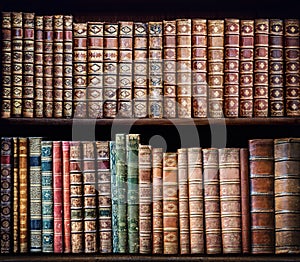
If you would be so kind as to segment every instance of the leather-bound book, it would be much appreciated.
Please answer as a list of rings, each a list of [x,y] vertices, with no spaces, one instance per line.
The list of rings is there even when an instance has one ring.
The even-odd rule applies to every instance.
[[[299,208],[300,198],[300,138],[283,138],[274,140],[274,169],[275,175],[274,190],[275,212],[275,253],[278,254],[286,253],[293,254],[300,254],[300,206]]]
[[[133,93],[134,100],[133,103],[133,116],[136,118],[144,118],[148,116],[148,71],[148,24],[140,22],[134,22],[133,48]]]
[[[20,250],[20,244],[19,246],[20,240],[20,229],[19,224],[20,218],[20,214],[19,210],[20,206],[19,197],[20,199],[20,195],[19,185],[20,187],[19,180],[19,146],[18,141],[19,141],[18,137],[13,137],[13,253],[18,253]]]
[[[11,117],[11,104],[12,92],[11,94],[12,86],[12,74],[11,76],[12,70],[12,23],[11,12],[2,12],[1,23],[1,39],[2,43],[1,47],[2,51],[2,79],[1,104],[1,118],[7,118]]]
[[[299,89],[299,77],[300,79],[299,72],[299,56],[300,58],[299,49],[299,19],[284,19],[284,41],[285,63],[285,84],[286,88],[285,92],[286,112],[287,116],[295,117],[300,116]]]
[[[208,82],[208,108],[209,116],[213,118],[218,118],[223,117],[223,106],[224,84],[223,78],[224,76],[224,20],[208,20]]]
[[[251,231],[251,253],[256,254],[261,254],[265,253],[270,254],[274,253],[275,244],[274,227],[274,156],[273,152],[274,150],[273,139],[254,139],[249,141],[249,154],[250,190],[250,209]]]
[[[177,40],[176,33],[176,20],[169,20],[171,21],[163,20],[163,53],[164,65],[163,63],[164,77],[163,85],[164,93],[164,107],[163,114],[164,118],[175,118],[177,115],[177,105],[176,98],[177,94],[176,85],[177,81],[176,72],[176,38]]]
[[[81,23],[77,23],[73,22],[73,82],[73,116],[76,118],[86,118],[87,116],[87,56],[87,23],[85,22]]]
[[[192,21],[192,116],[196,118],[201,117],[207,117],[207,55],[207,19],[198,19],[194,18]]]
[[[254,113],[254,117],[268,117],[269,113],[269,83],[268,78],[269,68],[269,19],[255,19],[254,24],[255,28],[254,35],[254,93],[253,91],[254,97],[253,103]]]
[[[269,98],[270,116],[281,117],[285,115],[284,88],[284,64],[283,39],[284,41],[283,33],[284,27],[282,19],[270,19],[269,50],[269,80],[270,92]]]
[[[63,115],[65,118],[69,118],[73,116],[73,16],[71,15],[64,15],[64,21],[63,28],[64,32],[63,49]]]
[[[151,21],[148,24],[148,56],[149,60],[148,67],[148,79],[149,83],[148,98],[148,104],[149,118],[163,118],[163,23],[160,21],[157,22]]]
[[[13,139],[10,137],[1,137],[1,151],[0,155],[1,159],[0,161],[1,167],[1,171],[0,175],[1,179],[1,187],[0,191],[1,201],[1,211],[0,216],[1,222],[0,241],[1,245],[0,252],[1,254],[8,253],[12,253],[13,241],[13,234],[12,236],[13,228],[13,196],[12,198],[13,190]]]
[[[44,20],[43,16],[37,15],[35,17],[35,25],[34,32],[35,30],[34,62],[34,98],[34,117],[39,118],[43,117],[44,115],[44,109],[43,111],[44,103],[43,87],[44,85],[44,66],[43,68],[44,62],[43,54],[44,52],[44,30],[43,32],[44,26]]]
[[[224,66],[224,117],[239,117],[239,58],[240,36],[240,20],[233,18],[225,18],[225,38],[224,47],[225,45],[224,54],[225,63]]]
[[[88,51],[88,60],[87,71],[88,75],[87,86],[87,107],[88,117],[95,119],[99,118],[103,118],[103,31],[104,27],[103,22],[88,22],[87,28],[88,32],[87,33],[88,41],[87,45]]]
[[[112,193],[111,184],[111,177],[110,152],[109,141],[96,141],[96,150],[97,154],[96,156],[97,162],[96,166],[97,170],[97,175],[98,201],[98,207],[99,231],[99,246],[98,250],[102,253],[112,253],[112,210],[111,191]]]
[[[152,246],[152,180],[151,157],[152,147],[149,145],[139,145],[138,157],[139,173],[139,234],[139,253],[144,254],[151,254]]]
[[[119,23],[104,23],[103,61],[103,68],[104,72],[103,79],[103,88],[104,86],[103,95],[104,102],[103,107],[103,118],[115,118],[117,113],[117,98],[118,76],[118,37]]]
[[[177,32],[176,30],[177,36],[176,50],[177,64],[177,102],[178,118],[191,118],[192,114],[191,113],[191,91],[192,73],[191,56],[192,58],[191,49],[191,35],[192,27],[191,19],[177,19],[176,22]]]
[[[12,63],[12,73],[11,71],[12,78],[12,82],[11,97],[12,101],[11,108],[11,117],[22,117],[22,111],[23,103],[22,105],[23,86],[22,88],[23,82],[23,14],[20,12],[12,12],[11,16],[12,22],[12,57],[11,55]]]
[[[219,173],[220,195],[220,208],[221,216],[222,238],[223,253],[241,253],[241,246],[242,242],[241,235],[241,231],[242,227],[241,222],[241,205],[240,182],[240,167],[239,148],[223,148],[219,150]]]
[[[204,201],[204,209],[205,217],[204,215],[205,225],[205,236],[206,250],[205,250],[207,254],[221,254],[222,252],[221,220],[220,209],[220,202],[219,179],[219,171],[218,152],[218,148],[208,148],[202,149],[203,157],[203,179]]]
[[[177,153],[163,153],[163,254],[178,254],[179,248],[179,232],[178,197],[178,168]]]
[[[239,66],[240,64],[239,73],[240,73],[239,82],[240,87],[239,92],[239,117],[253,117],[253,91],[254,85],[253,87],[254,82],[253,78],[254,60],[254,20],[246,20],[244,19],[240,21],[240,61]]]
[[[118,117],[125,118],[131,118],[133,114],[132,113],[132,100],[133,96],[132,92],[133,70],[133,21],[119,21],[119,33],[118,37],[119,45],[119,61],[118,82],[117,105],[117,113]]]
[[[97,195],[96,188],[97,184],[95,160],[96,160],[95,147],[95,143],[92,141],[82,141],[82,162],[83,184],[83,219],[84,229],[83,227],[84,235],[84,253],[94,253],[98,251],[97,238],[98,234],[97,225],[98,224],[97,219],[98,218],[97,211]]]
[[[163,254],[163,148],[158,148],[154,147],[152,150],[152,203],[153,201],[152,208],[152,253],[155,254]]]
[[[41,201],[42,197],[41,190],[42,181],[41,176],[41,145],[42,137],[28,137],[29,147],[29,168],[30,186],[29,202],[30,200],[29,206],[30,212],[29,216],[30,224],[30,252],[42,252],[42,208]]]
[[[179,201],[178,199],[179,217],[179,254],[190,254],[190,234],[189,211],[189,195],[188,172],[188,159],[187,148],[181,148],[177,150],[178,158],[178,195]]]
[[[187,156],[188,172],[188,185],[189,205],[190,239],[190,251],[192,254],[199,253],[203,254],[205,250],[204,239],[204,209],[203,186],[202,158],[202,149],[199,147],[188,148]]]

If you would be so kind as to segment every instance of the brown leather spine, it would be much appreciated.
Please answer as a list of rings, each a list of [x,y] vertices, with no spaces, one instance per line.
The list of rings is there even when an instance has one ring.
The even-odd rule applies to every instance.
[[[20,201],[19,203],[20,194],[19,185],[20,187],[19,180],[19,146],[18,141],[19,141],[18,137],[13,137],[13,252],[17,254],[20,250],[20,244],[19,246],[20,240],[20,229],[19,225],[20,217],[20,211],[19,213],[20,207]]]

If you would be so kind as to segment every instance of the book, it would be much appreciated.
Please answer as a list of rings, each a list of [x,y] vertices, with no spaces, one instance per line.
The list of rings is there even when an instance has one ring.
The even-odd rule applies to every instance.
[[[19,225],[20,217],[20,204],[19,200],[20,196],[19,183],[19,146],[19,141],[18,137],[13,137],[13,253],[18,253],[20,250],[20,229]]]
[[[299,188],[300,158],[300,138],[280,138],[278,139],[274,139],[274,171],[275,175],[274,182],[274,195],[275,217],[275,254],[281,254],[285,253],[292,254],[300,254],[300,241],[299,232],[300,228],[299,211],[299,202],[300,192]]]

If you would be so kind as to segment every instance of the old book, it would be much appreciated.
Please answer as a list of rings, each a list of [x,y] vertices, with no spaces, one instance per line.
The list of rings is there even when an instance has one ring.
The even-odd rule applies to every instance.
[[[1,171],[0,175],[1,179],[1,187],[0,191],[1,201],[1,212],[0,216],[1,224],[0,236],[1,236],[0,241],[1,245],[0,252],[1,254],[8,253],[12,253],[13,241],[13,196],[12,198],[13,190],[13,146],[14,146],[12,137],[1,137],[1,152],[0,154],[1,158],[0,162],[1,166]]]
[[[77,23],[73,22],[73,117],[78,118],[86,118],[87,116],[87,56],[87,22]]]
[[[136,118],[144,118],[148,116],[148,80],[147,82],[148,76],[148,24],[141,22],[134,22],[133,43],[133,96],[134,100],[133,103],[133,116]]]
[[[299,184],[300,180],[299,174],[300,174],[300,138],[283,138],[274,140],[274,171],[275,175],[274,188],[275,224],[275,254],[289,253],[300,254],[300,236],[299,232],[300,228],[300,209],[299,204],[300,192],[300,188]]]
[[[177,101],[176,103],[177,92],[176,83],[177,85],[176,72],[176,20],[163,20],[163,57],[164,61],[163,68],[164,75],[163,88],[164,99],[163,110],[163,114],[164,118],[175,118],[177,115]]]
[[[242,245],[241,232],[242,227],[241,222],[241,205],[240,182],[240,148],[223,148],[219,150],[219,174],[220,196],[220,207],[221,219],[222,237],[222,241],[223,253],[240,253]]]
[[[177,65],[177,102],[178,118],[189,118],[192,116],[191,111],[191,95],[192,89],[191,91],[192,73],[192,63],[191,58],[192,56],[191,51],[192,27],[191,29],[192,24],[191,19],[176,19],[177,33],[177,43],[176,47]]]
[[[204,201],[204,210],[205,214],[204,218],[205,222],[205,232],[206,254],[221,254],[222,250],[221,224],[220,205],[219,177],[218,148],[207,148],[202,150],[203,158],[203,179]]]
[[[138,158],[138,169],[139,197],[138,195],[139,203],[139,253],[144,254],[151,254],[152,248],[152,172],[151,157],[152,147],[149,145],[139,145]]]
[[[119,57],[119,61],[118,66],[119,66],[118,75],[118,82],[117,105],[117,116],[123,118],[130,118],[133,116],[132,105],[132,100],[133,96],[132,91],[132,87],[133,75],[132,77],[133,69],[133,62],[132,64],[133,56],[133,21],[119,21],[119,31],[118,36],[119,46],[118,53]]]
[[[29,206],[30,212],[29,216],[30,224],[30,252],[42,252],[42,206],[41,202],[42,198],[42,193],[41,186],[42,188],[41,169],[41,145],[42,137],[28,137],[29,149],[29,188],[30,195],[29,202],[30,200]]]
[[[19,145],[18,141],[19,141],[18,137],[13,137],[13,253],[18,253],[20,250],[20,244],[19,246],[20,240],[20,229],[19,225],[20,217],[20,211],[19,213],[20,208],[20,204],[19,200],[20,196],[19,183]]]
[[[103,118],[103,31],[104,27],[103,22],[88,22],[87,29],[87,39],[88,37],[87,46],[88,50],[87,59],[88,59],[87,70],[88,77],[87,82],[87,114],[89,118],[97,119],[98,118]]]
[[[239,58],[240,36],[240,20],[235,18],[225,18],[225,25],[224,58],[225,62],[224,67],[224,115],[226,117],[239,117]]]
[[[286,88],[285,93],[286,111],[286,115],[294,117],[300,115],[299,106],[300,108],[299,99],[299,66],[300,68],[299,61],[300,56],[299,51],[299,19],[284,19],[284,41],[285,63],[285,82]]]
[[[285,115],[284,89],[284,64],[283,39],[284,41],[283,32],[284,28],[282,19],[270,19],[269,40],[269,84],[270,88],[269,95],[270,105],[269,103],[270,109],[270,117],[276,116],[281,117]]]
[[[148,106],[149,118],[163,118],[163,23],[160,21],[154,22],[156,21],[149,21],[148,24],[148,56],[149,60],[148,67],[148,79],[149,83],[148,98]]]
[[[240,87],[239,94],[239,117],[253,117],[253,102],[254,82],[253,78],[254,62],[254,20],[250,20],[242,19],[240,22],[240,61],[239,65],[240,65],[239,71],[240,75],[239,82]]]
[[[103,118],[115,118],[117,114],[117,98],[118,76],[118,41],[119,23],[104,23],[103,56],[103,73],[104,71],[103,80],[103,97],[104,101],[103,108]]]
[[[42,252],[51,253],[54,251],[54,226],[53,191],[53,145],[52,141],[41,141],[41,157],[42,189],[42,201],[41,199],[42,207]]]
[[[269,113],[269,83],[268,78],[269,68],[269,59],[268,61],[269,53],[269,19],[255,19],[254,22],[255,29],[254,34],[254,93],[253,91],[254,97],[253,103],[254,113],[254,117],[268,117]]]
[[[152,253],[155,254],[163,254],[163,148],[152,147],[152,152],[151,160],[152,166],[152,203],[153,201],[152,208]]]
[[[268,253],[269,254],[274,253],[275,244],[274,227],[274,155],[273,151],[274,151],[273,139],[254,139],[249,141],[249,165],[250,189],[251,187],[250,196],[251,243],[251,253],[256,254]]]
[[[207,19],[198,19],[194,18],[192,21],[192,68],[192,117],[207,117],[207,55]]]
[[[224,84],[224,31],[225,29],[224,24],[224,20],[220,20],[215,19],[213,20],[209,19],[208,22],[208,70],[208,86],[209,84],[208,93],[208,108],[209,116],[213,118],[218,118],[223,117],[223,106]]]
[[[12,74],[11,76],[12,70],[12,21],[11,12],[2,12],[1,25],[2,26],[1,31],[2,65],[2,79],[1,104],[1,118],[7,118],[11,117],[11,106],[12,92],[11,94],[12,88]]]

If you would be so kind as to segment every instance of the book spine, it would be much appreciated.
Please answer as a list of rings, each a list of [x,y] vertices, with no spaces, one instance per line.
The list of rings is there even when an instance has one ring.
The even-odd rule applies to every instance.
[[[132,64],[133,56],[133,21],[119,21],[119,33],[118,38],[119,44],[119,59],[118,82],[117,105],[117,111],[118,117],[126,118],[130,118],[133,116],[132,103],[133,94],[132,93],[132,87],[133,75],[132,77],[133,69],[133,62]]]
[[[53,210],[54,212],[53,205],[53,145],[52,141],[41,141],[41,161],[42,183],[42,252],[52,253],[54,250],[54,223]]]
[[[134,22],[133,51],[133,90],[134,94],[133,95],[134,99],[133,103],[133,114],[135,118],[144,118],[148,116],[148,93],[147,89],[148,83],[148,24],[140,22]]]
[[[251,252],[254,254],[259,254],[266,253],[270,254],[274,253],[275,242],[274,227],[275,226],[274,221],[274,158],[273,149],[274,151],[273,139],[254,139],[249,141],[249,168],[250,176],[250,205],[251,227]]]
[[[41,176],[41,145],[42,137],[29,137],[28,141],[29,143],[29,169],[30,187],[29,191],[30,191],[30,223],[30,252],[42,252],[42,208],[41,201],[42,197],[41,190],[42,183]]]
[[[0,253],[2,254],[7,253],[11,253],[13,245],[13,234],[12,236],[13,228],[13,198],[11,197],[13,193],[13,141],[11,137],[2,137],[1,140],[1,155],[0,153],[1,158],[0,162],[1,166],[1,174],[0,172],[1,180],[1,188],[0,192],[1,200],[1,212],[0,216],[1,220],[1,232],[0,230],[1,239],[0,243],[1,243]]]
[[[204,204],[203,189],[203,184],[202,161],[202,148],[188,148],[187,156],[188,158],[188,181],[189,209],[190,231],[191,254],[200,253],[204,253],[204,209],[203,202]]]
[[[148,24],[148,55],[149,59],[148,70],[148,79],[149,83],[148,98],[148,106],[149,118],[163,118],[163,52],[163,23],[159,21],[160,22],[154,22],[150,21]]]
[[[254,24],[255,24],[254,39],[254,98],[253,102],[254,110],[254,117],[268,117],[268,108],[269,110],[268,103],[269,96],[268,83],[269,63],[268,59],[269,57],[269,19],[255,19]]]
[[[286,115],[291,117],[300,116],[299,89],[300,82],[299,61],[300,56],[299,51],[299,45],[300,47],[299,38],[299,28],[300,26],[299,19],[284,19],[284,41],[285,63],[285,82],[286,88],[285,92],[286,110]]]
[[[188,152],[186,148],[181,148],[177,150],[178,160],[178,193],[179,201],[178,199],[179,215],[179,254],[190,254],[190,234],[189,211],[189,196],[188,173]]]
[[[63,190],[62,157],[62,141],[53,141],[53,211],[54,233],[54,239],[53,237],[54,245],[54,253],[62,253],[63,251],[63,194]]]
[[[126,137],[126,152],[127,174],[127,215],[128,237],[128,253],[139,253],[139,182],[139,165],[138,158],[139,154],[140,134],[127,134]]]
[[[219,177],[218,148],[208,148],[202,150],[203,154],[203,181],[204,195],[205,227],[205,232],[206,254],[221,254],[222,252],[221,222],[220,203]]]
[[[18,253],[20,250],[20,203],[19,201],[20,195],[19,185],[20,187],[19,180],[19,142],[18,144],[19,139],[17,137],[13,137],[13,253]]]
[[[239,117],[239,57],[240,35],[240,23],[239,19],[225,18],[225,29],[224,54],[225,58],[224,71],[224,117]]]
[[[164,100],[163,109],[163,114],[164,118],[175,118],[177,115],[177,104],[176,99],[177,93],[176,86],[177,82],[176,77],[176,19],[171,21],[163,21],[163,57],[164,61],[163,66],[164,77],[163,86]]]
[[[152,183],[151,155],[152,147],[149,145],[139,145],[138,160],[139,167],[138,171],[139,185],[139,253],[144,254],[151,254],[152,246],[152,187]]]
[[[253,78],[254,58],[254,20],[241,20],[240,23],[240,69],[240,78],[239,82],[240,86],[239,95],[239,117],[253,117],[253,100],[254,82]]]
[[[219,150],[219,173],[220,195],[220,207],[221,217],[222,237],[223,253],[240,253],[242,244],[241,233],[242,226],[241,223],[241,208],[240,179],[240,157],[239,159],[240,149],[238,148],[223,148]]]
[[[71,118],[73,115],[73,15],[64,15],[63,28],[64,33],[63,48],[63,116],[66,118]]]
[[[87,45],[88,51],[88,67],[87,71],[88,75],[87,84],[87,108],[88,117],[95,119],[99,118],[103,118],[103,28],[103,22],[88,22],[87,28],[88,32],[87,33],[88,41]]]
[[[176,48],[177,62],[177,102],[178,118],[189,118],[192,116],[191,111],[191,95],[192,67],[191,62],[192,64],[191,56],[192,58],[191,49],[191,41],[192,37],[191,36],[192,32],[191,25],[192,27],[191,19],[176,19],[177,33],[177,44]]]
[[[151,158],[152,164],[152,203],[153,201],[152,208],[152,254],[163,254],[163,148],[152,148],[152,160]]]
[[[99,224],[99,236],[100,240],[99,247],[99,251],[102,253],[111,253],[113,249],[112,250],[112,187],[112,176],[116,174],[111,171],[110,146],[109,141],[96,141],[97,159],[97,186],[98,190]]]
[[[299,220],[300,213],[299,202],[300,194],[299,185],[300,181],[299,177],[300,165],[300,138],[283,138],[283,139],[274,139],[274,170],[275,174],[274,189],[275,223],[275,237],[276,241],[275,246],[275,250],[276,254],[290,253],[299,254],[300,252],[300,218]]]
[[[207,19],[197,19],[193,18],[192,21],[192,116],[196,118],[201,117],[207,117]]]
[[[34,114],[34,52],[35,36],[34,32],[35,24],[35,13],[23,13],[23,94],[22,117],[28,117],[33,118]]]
[[[119,23],[105,23],[104,26],[103,61],[103,68],[104,72],[103,79],[103,97],[104,101],[103,108],[103,118],[115,118],[117,114],[117,98],[118,76],[118,41]]]
[[[270,93],[269,97],[270,115],[271,117],[275,116],[276,117],[283,117],[285,114],[284,87],[284,74],[283,76],[284,68],[284,64],[283,39],[284,41],[283,32],[284,28],[283,24],[283,20],[279,19],[270,19],[269,49],[269,79]]]
[[[2,94],[1,117],[3,118],[7,118],[11,117],[11,110],[12,88],[12,33],[12,23],[11,12],[2,12],[2,18],[1,23],[2,27],[1,31],[2,47],[2,91],[1,96]]]
[[[208,20],[208,82],[208,104],[209,116],[213,118],[223,117],[223,105],[224,83],[223,79],[224,75],[224,20]]]
[[[74,112],[73,113],[74,117],[79,118],[85,118],[87,115],[87,82],[87,23],[75,23],[74,21],[73,26],[73,89],[73,108]]]

